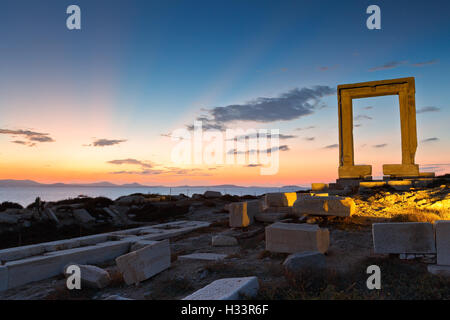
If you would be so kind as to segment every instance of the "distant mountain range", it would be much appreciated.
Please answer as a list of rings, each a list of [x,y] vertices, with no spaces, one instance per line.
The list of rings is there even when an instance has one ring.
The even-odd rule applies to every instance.
[[[116,184],[109,182],[101,182],[80,184],[76,184],[57,183],[47,184],[41,183],[31,180],[22,180],[7,179],[3,180],[0,180],[0,187],[121,187],[140,188],[138,187],[157,188],[219,188],[223,189],[230,188],[277,188],[275,187],[252,186],[248,187],[240,186],[229,184],[220,185],[198,186],[191,186],[187,185],[179,186],[167,186],[161,185],[153,186],[143,185],[138,183]],[[303,189],[306,187],[304,187],[294,185],[284,186],[278,188],[287,188],[285,187]]]

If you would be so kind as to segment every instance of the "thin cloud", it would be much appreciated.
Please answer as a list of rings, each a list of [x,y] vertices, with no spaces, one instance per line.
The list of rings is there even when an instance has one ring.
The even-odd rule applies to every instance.
[[[280,145],[282,146],[271,147],[273,148],[268,148],[264,150],[253,149],[245,151],[237,151],[236,149],[232,149],[228,151],[228,154],[236,154],[234,155],[241,154],[245,154],[260,153],[264,152],[269,153],[280,151],[289,151],[290,149],[288,145]]]
[[[383,65],[370,68],[369,71],[374,72],[372,71],[386,70],[395,68],[406,63],[406,61],[392,61],[387,63],[386,63]]]
[[[228,139],[228,141],[247,139],[256,139],[262,136],[257,133],[253,135],[244,135],[236,136],[232,138]],[[266,136],[268,139],[273,137],[278,136],[278,139],[283,140],[284,140],[296,138],[299,137],[295,135],[275,134],[276,135],[267,134]]]
[[[295,129],[295,130],[300,131],[308,130],[316,128],[315,126],[310,126],[306,127],[302,127],[304,128],[300,127]]]
[[[159,175],[163,173],[165,173],[161,170],[142,170],[140,171],[120,171],[110,172],[110,174],[121,175],[119,174],[137,175]]]
[[[151,163],[142,161],[136,159],[128,158],[129,159],[125,159],[113,160],[107,161],[107,163],[117,165],[122,165],[126,164],[131,165],[137,165],[142,167],[143,168],[152,168],[153,166]]]
[[[333,65],[335,66],[323,66],[319,67],[319,70],[323,72],[333,70],[337,68],[337,65]]]
[[[425,106],[427,107],[423,107],[417,110],[416,113],[417,114],[432,112],[439,112],[441,109],[439,107],[431,106]]]
[[[385,143],[381,144],[373,145],[374,148],[383,148],[387,146],[387,145],[388,144]]]
[[[315,86],[311,88],[296,88],[291,90],[276,97],[268,98],[260,97],[243,104],[230,105],[223,107],[215,107],[211,109],[205,109],[206,115],[197,118],[196,121],[202,121],[202,127],[206,129],[212,129],[221,130],[225,129],[227,124],[236,121],[252,121],[264,123],[279,121],[287,121],[297,119],[301,117],[313,114],[316,109],[324,105],[320,103],[321,98],[335,93],[335,89],[328,86]],[[194,126],[190,125],[186,127],[191,130]]]
[[[250,164],[246,165],[246,167],[259,167],[263,165],[260,164]]]
[[[35,146],[37,142],[41,143],[46,142],[52,142],[56,141],[47,133],[44,133],[27,130],[17,129],[19,130],[1,129],[0,130],[0,134],[10,135],[11,136],[15,137],[20,136],[29,141],[17,140],[11,141],[12,143],[30,146]]]
[[[434,59],[432,60],[421,62],[419,62],[411,64],[412,66],[417,67],[423,67],[423,66],[435,64],[439,62],[439,60],[438,59]]]
[[[304,140],[309,141],[314,141],[315,139],[315,137],[305,137]]]
[[[337,144],[330,144],[332,145],[328,145],[323,148],[325,149],[331,149],[338,148],[339,145]]]
[[[423,143],[438,141],[439,141],[439,138],[435,137],[431,137],[433,138],[428,138],[421,141]]]
[[[92,145],[95,147],[100,147],[116,145],[128,141],[124,139],[98,139],[94,141]]]
[[[353,119],[358,120],[372,120],[373,118],[369,116],[365,115],[358,115]]]

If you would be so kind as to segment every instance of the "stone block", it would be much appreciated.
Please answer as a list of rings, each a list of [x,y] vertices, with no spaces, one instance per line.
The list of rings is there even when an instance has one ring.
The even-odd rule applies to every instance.
[[[419,175],[419,166],[416,164],[384,164],[383,167],[383,173],[384,175],[388,175],[394,177],[418,177]]]
[[[292,192],[288,193],[267,193],[265,196],[265,206],[268,207],[292,207],[294,203],[297,199],[297,193],[295,192]]]
[[[17,224],[19,220],[19,216],[18,215],[14,215],[3,212],[0,212],[0,224],[13,224],[13,225]]]
[[[413,187],[412,181],[410,180],[391,180],[393,181],[388,181],[388,185],[398,191],[406,191],[410,190],[411,187]]]
[[[373,188],[382,187],[386,185],[386,181],[361,181],[359,184],[360,188]]]
[[[49,242],[47,243],[42,243],[45,249],[45,252],[50,252],[75,248],[80,247],[81,245],[79,238],[75,238],[71,239],[63,240]]]
[[[429,270],[427,271],[435,275],[445,277],[449,277],[450,279],[450,266],[436,265],[428,265],[427,269]]]
[[[43,244],[33,244],[35,245],[30,245],[24,246],[5,249],[0,250],[0,261],[6,262],[8,261],[12,261],[21,259],[42,254],[45,252],[45,245]]]
[[[28,283],[41,280],[55,276],[61,273],[66,264],[60,256],[37,256],[9,262],[4,265],[8,268],[8,289],[14,288]]]
[[[158,243],[158,241],[148,240],[138,240],[132,244],[131,247],[130,251],[135,251],[143,248],[149,245],[153,245],[157,243]],[[139,239],[136,237],[131,237],[128,239]]]
[[[212,237],[212,246],[220,247],[227,246],[234,246],[238,245],[238,242],[236,238],[231,236],[220,235],[216,235]]]
[[[58,224],[59,224],[59,220],[56,216],[52,209],[50,208],[46,208],[44,211],[44,212],[47,216],[49,219]]]
[[[327,190],[329,186],[327,185],[329,184],[321,183],[312,183],[311,186],[311,190],[314,191],[323,191]]]
[[[265,228],[265,234],[266,250],[275,252],[288,253],[293,253],[309,251],[317,251],[323,253],[325,253],[328,249],[330,241],[328,229],[323,229],[316,225],[304,224],[297,224],[277,222]]]
[[[6,266],[1,266],[0,264],[0,292],[8,289],[8,270]]]
[[[450,220],[440,220],[435,222],[436,247],[437,259],[437,264],[440,265],[450,266]]]
[[[300,273],[306,271],[322,271],[326,269],[326,260],[324,254],[317,252],[301,252],[299,253],[295,253],[288,256],[284,262],[283,265],[286,271],[294,273]]]
[[[102,300],[134,300],[129,298],[128,298],[120,296],[121,295],[111,295],[106,297]]]
[[[370,165],[355,165],[351,166],[340,166],[338,169],[339,178],[342,179],[357,179],[364,178],[368,176],[371,176],[372,172],[372,166]]]
[[[294,213],[297,215],[314,215],[337,216],[350,216],[356,211],[356,206],[352,198],[348,198],[335,196],[331,196],[327,197],[303,197],[296,201],[294,205]]]
[[[284,219],[287,215],[287,213],[268,212],[263,212],[265,213],[262,213],[255,215],[255,220],[262,222],[275,222]]]
[[[159,242],[121,256],[116,259],[117,265],[124,278],[125,281],[128,285],[135,284],[148,279],[170,267],[171,254],[170,253],[170,245],[169,240],[165,240]]]
[[[76,239],[80,241],[80,246],[81,246],[96,245],[94,244],[105,242],[109,240],[110,235],[108,234],[95,234],[97,235],[93,235],[76,238]]]
[[[73,211],[73,215],[76,220],[81,223],[85,224],[93,222],[95,222],[95,218],[94,218],[89,214],[87,210],[83,209],[76,209],[74,210]]]
[[[252,214],[249,213],[248,202],[236,202],[234,203],[230,203],[229,206],[229,223],[230,227],[246,227],[254,222],[254,218]]]
[[[183,299],[184,300],[238,300],[241,296],[250,297],[255,297],[257,294],[259,289],[259,285],[257,277],[253,277],[235,278],[230,278],[220,279],[213,282]]]
[[[276,213],[293,214],[294,212],[294,207],[266,207],[263,212],[266,213]]]
[[[226,254],[206,253],[195,253],[186,255],[180,256],[178,256],[178,260],[182,261],[183,260],[195,260],[214,261],[219,261],[224,259],[228,256]]]
[[[436,253],[435,240],[432,224],[419,222],[405,222],[403,223],[375,223],[372,225],[372,229],[374,248],[374,253],[385,254],[391,254],[414,253],[421,254]]]

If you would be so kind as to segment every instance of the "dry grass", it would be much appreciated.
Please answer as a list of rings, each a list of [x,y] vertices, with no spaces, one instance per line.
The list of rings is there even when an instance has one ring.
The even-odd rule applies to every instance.
[[[278,279],[262,282],[258,297],[260,299],[276,300],[301,299],[323,300],[376,299],[388,300],[393,299],[413,300],[438,299],[450,299],[450,280],[429,274],[424,265],[403,261],[398,259],[382,258],[369,258],[354,266],[352,270],[345,273],[339,273],[332,270],[327,272],[319,272],[312,270],[299,274],[286,274],[283,280]],[[367,277],[366,268],[370,265],[378,265],[381,270],[381,290],[369,290],[366,285]]]
[[[109,273],[111,280],[110,287],[119,287],[124,285],[125,284],[122,273],[118,270],[110,270]]]
[[[191,281],[185,278],[168,278],[168,279],[161,281],[158,285],[153,288],[151,293],[147,297],[147,299],[170,300],[175,299],[180,296],[184,296],[190,293],[195,290],[195,289]]]
[[[269,258],[279,260],[284,260],[288,255],[289,254],[281,253],[271,252],[267,250],[262,250],[258,255],[258,259],[260,259]]]

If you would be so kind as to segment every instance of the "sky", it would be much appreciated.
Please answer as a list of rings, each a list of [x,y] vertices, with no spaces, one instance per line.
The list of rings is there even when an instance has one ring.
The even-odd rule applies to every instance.
[[[450,171],[450,134],[448,129],[450,92],[450,2],[446,1],[232,1],[151,1],[3,0],[0,16],[0,179],[29,179],[45,183],[110,181],[116,183],[136,182],[149,185],[202,185],[233,184],[251,186],[307,185],[312,182],[334,182],[338,172],[338,126],[336,86],[341,84],[415,76],[418,143],[416,159],[422,170],[442,174]],[[276,173],[267,175],[261,174],[263,165],[212,162],[182,163],[174,160],[173,152],[184,140],[174,141],[175,132],[190,132],[196,121],[202,121],[203,130],[250,129],[279,130],[279,147],[272,149],[271,156],[280,158]],[[399,103],[395,95],[353,101],[355,164],[372,164],[374,177],[380,177],[382,163],[401,163]],[[74,4],[81,8],[81,30],[70,30],[66,27],[67,7]],[[366,8],[374,3],[381,8],[381,30],[368,30]],[[203,149],[215,149],[222,141],[217,138],[201,144]],[[222,153],[224,157],[232,151],[225,148]]]

